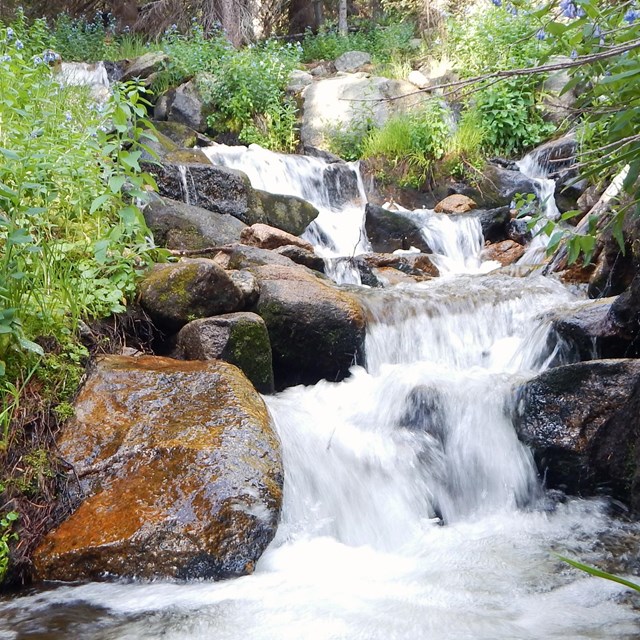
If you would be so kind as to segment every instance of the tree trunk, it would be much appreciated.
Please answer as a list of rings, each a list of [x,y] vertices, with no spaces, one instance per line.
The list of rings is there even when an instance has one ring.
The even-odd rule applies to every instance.
[[[339,13],[338,28],[340,36],[346,37],[348,35],[347,12],[347,0],[339,0]]]

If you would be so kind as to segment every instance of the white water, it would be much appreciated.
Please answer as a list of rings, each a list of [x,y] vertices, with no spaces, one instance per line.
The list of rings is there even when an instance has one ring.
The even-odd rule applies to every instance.
[[[624,539],[630,528],[607,517],[603,502],[578,500],[556,503],[543,495],[529,451],[518,442],[510,419],[514,385],[566,356],[541,315],[545,310],[575,303],[574,295],[557,282],[538,276],[520,280],[500,273],[435,279],[419,285],[382,290],[359,289],[367,316],[366,367],[355,367],[348,381],[293,388],[266,399],[282,441],[285,475],[284,505],[279,531],[252,576],[218,583],[95,584],[60,587],[0,603],[0,639],[39,638],[210,640],[524,640],[631,639],[640,636],[639,616],[623,599],[624,588],[571,570],[551,554],[555,551],[595,564],[608,555],[599,542],[604,536]]]

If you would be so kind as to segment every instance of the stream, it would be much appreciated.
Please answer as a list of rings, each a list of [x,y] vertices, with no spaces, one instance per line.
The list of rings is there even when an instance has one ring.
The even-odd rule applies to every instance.
[[[632,639],[640,637],[640,619],[626,588],[570,569],[553,551],[595,565],[624,552],[625,541],[637,537],[638,527],[611,517],[607,501],[575,499],[544,491],[530,451],[518,441],[511,419],[515,385],[551,366],[572,361],[573,354],[553,334],[543,312],[580,303],[582,296],[559,282],[534,273],[524,279],[479,258],[483,242],[480,224],[468,217],[446,217],[427,211],[406,214],[420,221],[443,276],[417,284],[374,289],[362,286],[349,257],[369,249],[363,223],[365,194],[355,165],[335,183],[323,177],[329,166],[320,159],[277,155],[263,150],[216,146],[204,150],[214,162],[245,171],[256,188],[303,197],[317,205],[321,215],[304,234],[326,261],[329,275],[358,293],[367,314],[366,366],[354,366],[347,381],[295,387],[265,398],[282,441],[285,478],[283,511],[278,532],[251,576],[220,582],[56,585],[0,600],[0,640],[79,638],[90,640],[134,639],[283,640],[428,640]],[[350,184],[350,198],[340,196],[339,180]]]

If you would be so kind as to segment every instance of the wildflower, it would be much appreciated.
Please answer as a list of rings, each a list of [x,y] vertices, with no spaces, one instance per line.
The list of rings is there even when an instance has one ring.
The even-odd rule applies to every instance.
[[[38,65],[43,63],[43,59],[39,56],[35,55],[37,56],[34,56],[33,61],[35,65]]]
[[[491,0],[492,4],[497,7],[500,7],[502,4],[502,0]]]
[[[10,27],[8,27],[6,31],[6,37],[7,41],[11,41],[13,39],[15,31]]]
[[[627,11],[623,18],[627,23],[632,24],[636,19],[640,18],[640,10],[636,10],[630,9],[632,10]]]
[[[570,56],[572,60],[576,60],[578,56],[578,54],[576,50],[575,49],[571,52]]]
[[[516,16],[518,15],[518,11],[516,7],[512,5],[508,8],[508,12],[513,15]]]
[[[536,39],[540,40],[544,40],[546,37],[546,31],[545,33],[544,29],[539,29],[536,33],[535,35]]]
[[[11,56],[6,54],[2,56],[0,56],[0,62],[7,62],[11,61]]]
[[[15,48],[18,50],[20,50],[24,48],[24,44],[20,40],[16,40],[15,44]]]
[[[73,118],[71,113],[70,112],[66,112],[65,115],[65,120],[68,122],[70,122]]]

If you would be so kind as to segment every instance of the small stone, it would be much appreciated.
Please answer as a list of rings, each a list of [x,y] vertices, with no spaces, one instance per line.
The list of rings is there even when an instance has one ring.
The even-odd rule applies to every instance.
[[[258,223],[242,230],[241,237],[242,243],[252,246],[256,246],[265,249],[275,249],[279,247],[290,245],[297,246],[308,251],[313,252],[313,247],[309,242],[291,234],[271,226],[262,223]]]
[[[487,261],[491,260],[499,262],[503,266],[507,266],[516,262],[525,252],[525,247],[512,240],[504,240],[504,241],[489,245],[483,249],[481,256],[483,260]]]
[[[461,194],[454,194],[447,197],[441,201],[435,206],[434,211],[437,213],[456,214],[469,212],[477,207],[476,202],[471,198]]]
[[[337,71],[348,73],[356,72],[366,65],[371,63],[371,57],[368,53],[360,51],[349,51],[338,57],[334,62]]]

